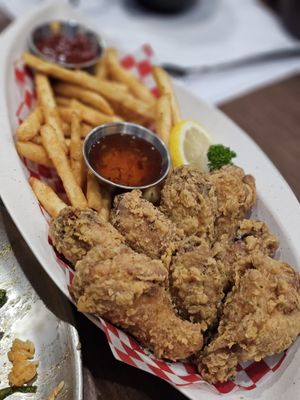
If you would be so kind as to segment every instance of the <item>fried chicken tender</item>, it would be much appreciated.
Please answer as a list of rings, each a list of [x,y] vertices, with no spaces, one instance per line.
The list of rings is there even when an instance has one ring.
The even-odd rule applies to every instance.
[[[50,224],[49,231],[49,235],[56,249],[60,253],[69,261],[74,264],[79,260],[83,258],[86,254],[94,245],[99,244],[103,247],[110,247],[112,241],[117,244],[124,242],[124,237],[108,223],[101,219],[97,213],[90,209],[80,209],[72,207],[65,207],[59,214],[57,218],[53,219]]]
[[[183,236],[183,232],[177,228],[175,224],[170,220],[151,203],[144,199],[140,190],[134,190],[115,197],[114,206],[111,217],[111,221],[114,226],[125,238],[128,245],[137,252],[146,254],[153,259],[159,259],[162,257],[167,260],[176,247],[176,245]]]
[[[300,332],[300,275],[293,270],[289,265],[283,262],[274,260],[265,255],[257,253],[252,256],[251,265],[244,273],[236,276],[235,286],[226,299],[217,335],[205,349],[200,356],[198,364],[199,371],[204,379],[212,383],[223,382],[235,376],[238,362],[253,359],[257,361],[268,355],[283,352],[296,338]]]
[[[8,376],[10,386],[22,386],[32,380],[36,376],[37,372],[38,362],[29,361],[34,357],[35,349],[34,345],[30,340],[24,341],[16,338],[13,342],[11,349],[8,353],[8,357],[9,361],[13,364],[12,368]]]
[[[194,247],[186,249],[181,249],[172,260],[170,268],[170,287],[172,299],[182,316],[194,322],[202,322],[203,330],[205,330],[216,322],[218,309],[225,295],[224,291],[228,282],[227,275],[224,271],[225,267],[221,261],[213,259],[209,246],[206,241]]]
[[[184,359],[202,348],[203,342],[200,325],[181,320],[175,313],[166,286],[168,273],[161,261],[151,259],[145,255],[137,253],[123,244],[103,250],[99,245],[92,248],[83,259],[76,264],[76,270],[73,281],[72,292],[76,300],[79,311],[93,313],[104,318],[125,329],[137,338],[142,345],[152,350],[156,357],[172,360]]]
[[[190,166],[183,166],[173,170],[166,182],[161,192],[161,202],[160,207],[161,211],[167,215],[179,228],[183,229],[186,235],[196,235],[200,237],[205,237],[212,239],[214,235],[214,222],[217,209],[217,200],[214,185],[208,180],[207,175],[200,172],[197,168]]]
[[[245,217],[246,213],[252,208],[256,200],[256,190],[254,178],[250,175],[246,175],[242,169],[234,165],[227,165],[206,175],[208,180],[214,186],[217,199],[217,209],[215,225],[216,233],[217,236],[225,232],[230,232],[234,229],[236,221]]]

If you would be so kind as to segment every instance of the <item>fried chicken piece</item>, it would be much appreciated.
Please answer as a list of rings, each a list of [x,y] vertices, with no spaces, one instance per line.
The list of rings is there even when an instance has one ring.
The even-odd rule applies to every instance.
[[[251,252],[255,251],[259,251],[271,257],[275,254],[276,250],[278,249],[279,243],[278,239],[270,232],[266,224],[262,221],[258,220],[244,219],[239,222],[234,240],[235,252],[240,253],[246,251]]]
[[[160,207],[161,211],[167,215],[179,228],[183,229],[186,235],[196,235],[200,237],[207,237],[212,240],[214,234],[214,222],[217,209],[217,200],[215,193],[214,184],[210,183],[206,175],[200,172],[197,168],[190,166],[183,166],[173,170],[166,182],[161,192],[161,202]]]
[[[85,255],[94,245],[99,244],[103,247],[107,247],[117,245],[125,241],[121,234],[108,223],[101,219],[97,213],[90,209],[80,209],[72,207],[66,207],[59,213],[58,217],[52,220],[49,227],[49,235],[55,248],[69,261],[74,264],[85,256]]]
[[[87,209],[83,210],[69,207],[61,211],[58,217],[52,221],[50,229],[52,241],[57,248],[67,259],[73,262],[78,261],[71,291],[78,302],[77,306],[80,311],[93,312],[127,329],[144,345],[153,350],[157,357],[164,357],[172,360],[186,358],[202,347],[203,339],[201,332],[201,326],[182,320],[175,314],[166,285],[168,273],[161,261],[151,259],[145,255],[136,253],[124,244],[123,237],[108,223],[103,222],[94,211]]]
[[[236,221],[245,217],[246,213],[252,208],[256,200],[256,190],[254,178],[250,175],[246,175],[242,169],[234,165],[227,165],[218,170],[213,171],[207,175],[208,181],[214,186],[217,199],[217,218],[215,222],[216,235],[218,236],[225,232],[231,232],[235,227]]]
[[[228,279],[232,281],[235,269],[234,266],[239,263],[239,269],[247,267],[249,256],[258,252],[273,257],[279,245],[279,241],[269,230],[267,226],[264,222],[257,220],[245,219],[243,220],[236,221],[234,233],[230,234],[227,233],[220,236],[213,246],[212,251],[214,258],[221,261],[225,266],[225,271],[227,271]]]
[[[32,380],[36,376],[37,372],[38,362],[29,361],[34,357],[35,349],[34,345],[30,340],[24,341],[16,338],[13,342],[11,349],[8,353],[8,357],[9,361],[13,364],[12,368],[8,376],[10,386],[22,386]]]
[[[282,352],[294,341],[300,332],[300,275],[293,270],[289,265],[283,262],[274,260],[265,255],[257,253],[252,256],[251,267],[242,274],[236,276],[235,286],[226,299],[221,320],[216,337],[211,342],[204,350],[200,356],[198,364],[199,371],[204,379],[211,383],[224,382],[236,375],[236,368],[239,361],[253,360],[258,361],[268,355]]]
[[[151,259],[145,255],[137,253],[125,245],[121,245],[117,248],[103,250],[100,246],[96,246],[80,261],[76,265],[76,270],[73,281],[72,292],[76,300],[79,311],[93,313],[104,318],[125,329],[139,340],[141,344],[153,351],[155,357],[173,360],[184,359],[202,348],[203,342],[200,325],[181,320],[175,313],[166,286],[168,273],[161,261]]]
[[[214,243],[212,250],[207,242],[199,242],[192,237],[183,245],[172,259],[170,270],[170,287],[172,299],[180,313],[183,317],[191,320],[205,323],[207,328],[213,327],[217,320],[219,310],[221,311],[223,298],[232,285],[235,275],[246,269],[251,261],[250,256],[256,252],[261,252],[272,257],[278,247],[278,239],[270,233],[265,223],[257,220],[246,220],[237,221],[234,237],[224,233],[220,240]]]
[[[162,212],[151,203],[144,199],[140,190],[134,190],[115,197],[114,204],[114,208],[111,215],[111,221],[114,226],[125,238],[128,245],[137,252],[146,254],[153,259],[168,258],[176,248],[176,245],[183,236],[183,232],[178,229]]]
[[[194,322],[202,322],[203,331],[216,322],[218,309],[225,295],[224,291],[228,281],[227,274],[224,270],[225,267],[221,261],[213,259],[209,245],[205,242],[194,247],[180,250],[172,260],[170,268],[170,287],[172,299],[182,316]]]

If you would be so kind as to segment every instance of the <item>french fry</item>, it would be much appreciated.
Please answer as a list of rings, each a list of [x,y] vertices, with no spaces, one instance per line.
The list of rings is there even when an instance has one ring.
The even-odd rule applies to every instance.
[[[88,135],[93,128],[94,127],[90,125],[85,123],[82,123],[81,126],[81,137],[84,138]]]
[[[83,208],[87,208],[87,202],[85,197],[80,187],[77,183],[75,179],[71,169],[66,155],[62,149],[60,143],[54,130],[51,125],[44,125],[41,129],[41,133],[43,144],[47,152],[49,157],[52,161],[61,179],[67,195],[71,203],[74,207]]]
[[[63,381],[61,381],[51,392],[48,397],[47,400],[57,400],[59,395],[63,389],[65,385],[65,382]]]
[[[66,137],[70,136],[70,124],[66,121],[62,121],[62,127],[65,138]]]
[[[34,143],[42,146],[42,139],[41,135],[37,135],[29,142],[27,143]],[[65,137],[65,143],[68,149],[69,149],[70,145],[71,139],[67,137]],[[69,150],[68,151],[69,153]]]
[[[111,209],[112,201],[112,191],[107,188],[103,188],[105,187],[101,186],[101,194],[102,202],[100,211],[98,212],[101,218],[102,217],[105,221],[109,221]]]
[[[87,190],[86,194],[88,205],[88,207],[100,212],[100,211],[102,207],[102,198],[101,193],[100,186],[95,176],[89,171],[87,173]]]
[[[71,168],[76,181],[78,185],[82,188],[84,183],[85,175],[85,165],[83,157],[82,148],[81,135],[80,120],[77,113],[73,111],[72,115],[71,126],[71,130],[70,151],[69,149],[70,154],[70,158]]]
[[[110,122],[117,122],[122,121],[122,118],[116,116],[108,115],[102,113],[90,107],[89,107],[82,103],[77,100],[73,99],[71,102],[71,106],[72,108],[80,111],[82,116],[83,121],[87,122],[87,123],[92,125],[95,126]]]
[[[47,62],[29,53],[23,53],[23,59],[25,64],[39,71],[48,75],[67,82],[76,84],[79,86],[86,88],[102,95],[111,103],[114,109],[114,104],[118,105],[131,112],[133,112],[142,118],[147,122],[153,122],[154,118],[154,110],[153,108],[131,95],[127,90],[127,86],[121,83],[102,80],[83,71],[74,71],[68,70],[57,65],[56,64]]]
[[[57,109],[55,100],[51,86],[47,76],[40,74],[36,74],[35,78],[37,97],[42,109],[42,110],[46,123],[52,126],[64,151],[67,152],[67,149],[64,140],[64,135],[61,120]]]
[[[17,129],[16,133],[18,141],[27,141],[34,137],[36,135],[37,135],[43,122],[43,116],[42,111],[40,107],[36,107],[25,119]]]
[[[70,103],[71,99],[66,97],[60,96],[56,96],[55,99],[57,106],[68,107],[70,106]]]
[[[60,21],[54,21],[50,23],[50,28],[52,32],[52,33],[56,34],[60,33],[60,32],[62,28],[61,23]]]
[[[62,106],[58,106],[58,111],[61,118],[61,119],[69,124],[71,124],[72,116],[72,114],[74,110],[75,109],[71,107],[71,100],[68,107]],[[78,116],[81,120],[82,117],[82,114],[80,110],[76,109],[77,114],[78,112]]]
[[[128,90],[127,86],[121,83],[108,81],[109,80],[101,80],[96,77],[91,75],[84,71],[78,70],[70,70],[62,67],[56,64],[45,61],[29,53],[25,52],[23,55],[23,59],[26,65],[33,68],[37,71],[55,78],[67,82],[72,83],[77,85],[94,91],[104,95],[105,94],[101,92],[108,92],[116,90],[120,92],[127,92]]]
[[[16,147],[19,154],[29,160],[41,165],[43,165],[47,167],[53,167],[53,163],[51,161],[42,145],[30,142],[22,142],[18,141],[17,143],[16,141]]]
[[[52,218],[56,218],[61,210],[67,206],[57,195],[50,186],[36,178],[30,176],[29,181],[31,186],[37,198],[42,205],[48,213]]]
[[[111,48],[106,50],[106,61],[109,71],[109,73],[114,80],[125,83],[128,87],[131,93],[135,95],[139,99],[150,105],[155,105],[155,99],[149,89],[144,85],[133,75],[128,71],[119,63],[116,50]]]
[[[80,87],[69,84],[63,83],[58,83],[54,88],[55,92],[59,95],[69,98],[73,98],[79,100],[84,103],[108,115],[112,115],[114,114],[113,110],[107,100],[103,98],[100,94],[94,92]]]
[[[160,95],[169,94],[170,94],[171,98],[170,103],[171,101],[172,121],[172,125],[174,125],[182,120],[182,119],[179,107],[173,88],[172,83],[169,76],[166,71],[165,71],[161,68],[157,66],[154,66],[152,70],[154,78],[158,87],[160,94]]]
[[[95,66],[95,74],[97,78],[102,79],[107,79],[108,77],[108,73],[106,61],[106,51],[104,54]]]
[[[65,107],[58,107],[58,110],[62,119],[64,120],[63,122],[67,124],[69,129],[65,131],[64,129],[64,133],[66,139],[67,138],[71,136],[71,130],[69,126],[69,123],[71,123],[72,113],[74,109]],[[94,127],[94,125],[92,125],[82,122],[81,125],[81,138],[85,138],[88,134]],[[78,113],[78,117],[81,118],[81,113],[80,111],[76,109],[75,111]]]
[[[112,93],[108,99],[112,105],[117,114],[123,118],[127,120],[138,121],[142,121],[143,124],[153,123],[155,116],[155,112],[154,107],[147,104],[137,99],[129,93]]]
[[[156,106],[156,118],[155,123],[156,131],[158,135],[168,147],[170,134],[172,127],[171,101],[171,97],[169,93],[167,94],[163,94],[158,100]]]
[[[31,139],[30,143],[34,143],[40,145],[42,145],[42,140],[40,134],[39,134],[35,136]]]

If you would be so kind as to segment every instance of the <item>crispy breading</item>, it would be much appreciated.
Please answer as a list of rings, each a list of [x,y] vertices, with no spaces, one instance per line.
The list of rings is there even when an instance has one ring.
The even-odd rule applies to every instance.
[[[203,340],[200,325],[181,320],[174,311],[166,286],[168,275],[167,271],[160,260],[152,260],[145,255],[136,253],[124,244],[104,252],[100,245],[93,247],[82,260],[76,264],[76,272],[73,280],[72,293],[76,300],[79,311],[93,313],[100,316],[125,329],[139,340],[141,344],[153,351],[156,357],[173,360],[184,359],[202,348]]]
[[[8,353],[8,357],[9,361],[13,364],[12,368],[8,376],[9,381],[9,385],[14,386],[22,386],[32,380],[36,376],[37,372],[38,362],[29,361],[34,357],[35,349],[34,345],[30,340],[24,341],[16,338],[13,342],[11,349]]]
[[[166,258],[175,250],[178,243],[183,237],[183,232],[176,227],[170,220],[151,203],[143,198],[140,190],[134,190],[115,197],[111,220],[116,229],[125,237],[127,244],[139,253],[143,253],[154,259]]]
[[[214,235],[214,222],[217,209],[217,198],[215,194],[215,189],[213,184],[211,184],[206,175],[200,172],[197,168],[189,166],[183,166],[173,170],[167,179],[165,184],[161,192],[161,199],[160,210],[168,216],[179,228],[183,229],[186,235],[195,235],[212,239]]]
[[[209,246],[205,241],[200,244],[189,249],[180,250],[172,260],[170,268],[170,287],[172,298],[177,308],[184,317],[194,322],[201,322],[205,330],[216,322],[218,309],[225,295],[224,291],[228,281],[227,274],[224,270],[225,267],[222,262],[213,258]]]
[[[77,262],[72,291],[80,311],[93,313],[106,319],[134,335],[141,344],[152,351],[156,357],[172,360],[179,360],[193,355],[202,377],[210,382],[224,382],[235,375],[238,362],[253,359],[258,360],[267,355],[282,351],[293,342],[300,331],[300,275],[284,262],[271,260],[278,247],[278,240],[269,230],[266,224],[258,220],[244,219],[256,200],[255,183],[253,177],[245,174],[241,168],[229,166],[205,175],[193,167],[185,166],[173,170],[162,190],[160,209],[141,197],[141,192],[136,190],[117,196],[111,219],[116,228],[104,221],[92,210],[77,210],[71,207],[64,209],[51,225],[50,230],[53,243],[62,254],[73,263]],[[204,340],[207,346],[202,349]]]
[[[247,212],[250,211],[256,200],[256,190],[254,178],[250,175],[245,175],[243,169],[233,165],[227,165],[206,175],[208,180],[214,186],[217,199],[217,210],[215,224],[215,234],[217,236],[225,232],[231,232],[237,220],[245,217]]]
[[[226,293],[231,287],[236,274],[246,269],[249,262],[249,257],[259,251],[269,256],[273,256],[278,246],[278,239],[270,233],[266,225],[262,221],[245,219],[238,222],[235,227],[235,231],[232,235],[224,234],[210,247],[207,241],[199,241],[196,237],[191,237],[183,243],[176,255],[172,259],[170,270],[170,287],[173,301],[181,314],[192,321],[203,321],[209,329],[213,327],[222,308],[222,301]]]
[[[246,268],[250,255],[260,252],[271,257],[274,255],[279,245],[278,239],[270,232],[267,226],[264,222],[258,220],[244,219],[235,222],[234,227],[232,225],[231,234],[227,233],[220,235],[213,245],[212,250],[213,257],[217,260],[221,260],[226,268],[228,279],[232,281],[236,265],[239,264],[239,269]]]
[[[235,276],[235,285],[226,299],[217,335],[203,351],[198,361],[198,368],[203,378],[212,383],[226,381],[236,375],[236,370],[238,361],[254,360],[259,361],[264,357],[285,350],[296,338],[300,331],[300,275],[293,270],[289,265],[283,262],[274,260],[258,252],[251,256],[251,263],[245,271]]]
[[[51,221],[49,229],[49,235],[56,249],[69,261],[74,264],[84,256],[94,245],[99,244],[103,247],[110,247],[112,242],[112,241],[118,244],[122,243],[124,239],[121,234],[108,223],[101,219],[99,215],[94,211],[90,209],[80,209],[72,207],[65,207],[60,213],[57,218]]]

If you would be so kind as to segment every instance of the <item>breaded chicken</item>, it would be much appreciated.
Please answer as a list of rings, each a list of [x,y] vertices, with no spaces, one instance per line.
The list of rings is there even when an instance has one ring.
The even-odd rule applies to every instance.
[[[203,326],[203,331],[216,322],[218,309],[225,295],[224,291],[228,281],[227,274],[224,270],[225,267],[221,261],[213,259],[210,248],[206,242],[202,243],[194,247],[180,250],[172,260],[170,268],[170,287],[172,299],[182,316],[194,322],[201,322]]]
[[[168,273],[161,261],[151,259],[145,255],[136,253],[124,244],[118,247],[110,248],[103,252],[101,246],[94,246],[83,259],[76,264],[76,270],[73,281],[72,292],[76,300],[78,311],[93,313],[104,318],[125,329],[137,338],[142,345],[152,350],[156,357],[172,360],[184,359],[201,349],[203,342],[200,325],[181,320],[175,313],[166,287]]]
[[[269,230],[267,226],[263,221],[251,219],[244,219],[239,222],[234,240],[235,250],[236,252],[240,253],[244,251],[252,252],[255,251],[259,251],[267,255],[272,257],[275,253],[278,248],[279,244],[278,240]]]
[[[206,175],[200,172],[197,168],[189,166],[183,166],[173,170],[166,182],[161,192],[161,202],[160,207],[161,211],[167,215],[179,228],[183,229],[186,235],[196,235],[200,237],[205,237],[212,239],[214,235],[214,222],[217,209],[217,200],[214,185],[208,179]]]
[[[278,239],[270,232],[267,226],[264,222],[258,220],[244,219],[236,221],[234,232],[222,234],[212,246],[212,253],[214,258],[221,261],[225,266],[225,271],[227,271],[228,279],[232,281],[236,264],[239,264],[239,269],[246,267],[250,256],[258,252],[273,257],[279,245]]]
[[[226,381],[236,375],[238,361],[254,360],[259,361],[265,356],[281,352],[291,345],[300,332],[300,275],[293,270],[289,265],[283,262],[274,260],[265,255],[257,253],[251,257],[251,263],[244,273],[237,275],[233,290],[227,295],[217,335],[203,351],[198,361],[198,369],[203,378],[209,382],[213,383]]]
[[[11,370],[8,376],[10,386],[22,386],[32,380],[36,376],[37,372],[38,362],[31,361],[34,356],[35,350],[34,344],[30,340],[24,341],[16,338],[13,342],[11,349],[8,353],[8,359],[13,365]]]
[[[170,221],[162,212],[151,203],[144,199],[140,190],[134,190],[115,197],[114,204],[114,208],[111,214],[111,221],[114,226],[125,238],[128,245],[136,251],[145,254],[153,259],[168,258],[176,248],[177,243],[183,238],[183,232],[177,228],[175,224]]]
[[[263,222],[256,220],[242,220],[237,222],[234,235],[223,234],[219,241],[215,242],[211,250],[208,242],[199,242],[192,237],[184,243],[172,260],[170,268],[170,287],[172,299],[182,316],[194,322],[204,322],[207,328],[212,328],[217,321],[218,313],[222,308],[222,301],[226,293],[232,285],[236,274],[247,267],[251,260],[250,256],[258,252],[268,255],[273,256],[278,246],[278,240],[269,231],[267,227]]]
[[[236,221],[245,217],[246,213],[252,208],[256,200],[256,190],[254,178],[250,175],[245,175],[243,169],[233,165],[227,165],[220,169],[207,174],[208,181],[214,186],[217,199],[217,210],[215,223],[216,237],[225,232],[230,233],[235,226]]]
[[[118,245],[125,241],[121,234],[108,223],[101,219],[97,213],[90,209],[80,209],[72,207],[66,207],[59,213],[58,217],[52,220],[49,227],[49,235],[55,248],[69,261],[74,264],[84,256],[94,245],[99,244],[103,247],[108,247],[112,246],[112,242]]]

